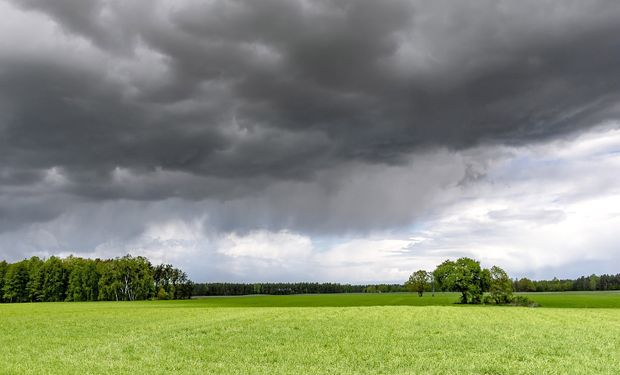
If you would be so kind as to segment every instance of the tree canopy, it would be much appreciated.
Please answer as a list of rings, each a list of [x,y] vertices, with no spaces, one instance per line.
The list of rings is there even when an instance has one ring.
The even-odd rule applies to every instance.
[[[45,260],[35,257],[10,264],[4,261],[0,262],[0,302],[43,302],[112,300],[121,301],[142,300],[154,298],[172,299],[191,298],[193,284],[182,270],[167,264],[154,267],[145,257],[127,255],[123,257],[112,259],[87,259],[70,256],[64,259],[53,256]]]
[[[493,301],[497,304],[506,304],[512,302],[512,297],[513,287],[512,282],[507,273],[501,268],[497,266],[493,266],[490,271],[490,295]]]
[[[482,269],[479,262],[469,258],[463,257],[455,261],[447,260],[440,264],[433,273],[433,275],[441,290],[448,291],[455,291],[461,293],[461,303],[481,303],[484,292],[488,291],[490,286],[490,271],[486,269]]]
[[[408,280],[405,285],[409,291],[417,292],[420,297],[422,297],[424,292],[427,288],[430,280],[430,275],[428,271],[422,270],[418,270],[412,274]]]

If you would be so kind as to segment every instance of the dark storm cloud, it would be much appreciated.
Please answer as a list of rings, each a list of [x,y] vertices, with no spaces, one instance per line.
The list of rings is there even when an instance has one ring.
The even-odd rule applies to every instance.
[[[346,1],[147,1],[137,2],[64,0],[60,1],[28,0],[12,2],[40,23],[42,14],[63,30],[53,35],[34,24],[32,35],[21,35],[0,49],[0,160],[13,172],[0,175],[2,186],[31,184],[43,172],[55,166],[66,180],[57,190],[95,200],[115,199],[158,200],[170,197],[228,199],[255,194],[278,181],[306,181],[315,179],[318,171],[351,162],[402,164],[410,154],[435,148],[461,149],[484,143],[525,143],[565,135],[617,117],[620,92],[620,8],[615,1],[571,2],[561,1],[485,2]],[[56,48],[26,53],[15,46],[37,42],[37,38],[64,40]]]

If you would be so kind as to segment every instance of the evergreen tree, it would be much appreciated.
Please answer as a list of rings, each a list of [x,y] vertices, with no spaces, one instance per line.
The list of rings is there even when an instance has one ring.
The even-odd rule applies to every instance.
[[[5,261],[0,261],[0,303],[4,302],[4,292],[5,278],[9,264]]]
[[[14,263],[8,266],[5,276],[5,281],[3,289],[3,296],[5,301],[10,302],[29,302],[28,290],[29,272],[26,260],[20,262]]]
[[[42,287],[44,279],[44,275],[43,268],[44,263],[39,257],[33,257],[28,260],[29,280],[27,285],[28,295],[29,301],[34,302],[39,302],[45,300],[42,292]]]

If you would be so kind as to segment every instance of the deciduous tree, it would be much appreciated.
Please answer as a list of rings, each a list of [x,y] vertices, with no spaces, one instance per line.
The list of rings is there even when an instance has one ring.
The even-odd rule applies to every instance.
[[[513,287],[512,282],[507,273],[501,268],[497,266],[493,266],[490,271],[490,293],[491,297],[496,304],[506,304],[512,302],[512,297]]]
[[[422,297],[424,292],[428,285],[430,278],[430,273],[424,270],[418,270],[411,275],[406,283],[406,287],[413,292],[417,292],[420,297]]]
[[[44,275],[43,277],[42,292],[44,301],[53,302],[64,301],[66,297],[66,293],[68,281],[68,272],[60,258],[53,256],[44,262],[42,270]]]
[[[440,286],[442,290],[461,292],[461,303],[465,304],[470,303],[481,303],[482,299],[483,293],[489,289],[490,283],[490,274],[489,270],[481,268],[479,262],[472,259],[464,257],[453,261],[447,260],[438,266],[433,273],[436,281]]]

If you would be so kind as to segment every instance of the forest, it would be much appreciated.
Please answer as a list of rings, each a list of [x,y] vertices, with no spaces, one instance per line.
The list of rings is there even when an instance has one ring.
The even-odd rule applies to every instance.
[[[223,296],[260,294],[277,295],[306,294],[359,293],[429,292],[434,289],[438,291],[464,291],[470,294],[473,286],[474,294],[470,295],[476,303],[482,299],[482,293],[491,291],[492,271],[480,268],[479,262],[464,257],[456,262],[445,261],[433,272],[417,271],[403,284],[350,284],[307,282],[281,283],[193,283],[183,271],[168,264],[153,265],[146,257],[126,255],[115,259],[90,259],[71,256],[63,258],[53,256],[45,260],[35,256],[15,263],[0,262],[0,302],[114,301],[185,299],[193,296]],[[504,289],[516,292],[543,292],[620,290],[620,274],[583,276],[576,279],[531,280],[526,278],[510,280],[503,270],[496,268],[500,273]],[[464,287],[449,281],[454,278],[445,275],[455,275],[455,270],[467,271],[456,279],[473,275],[473,280],[479,280],[479,285],[470,283]],[[453,267],[463,260],[462,267]]]
[[[407,290],[403,284],[377,284],[359,285],[332,283],[302,282],[296,283],[198,283],[194,284],[193,294],[203,296],[251,295],[256,294],[284,295],[297,294],[364,293],[383,292],[381,293],[400,292],[406,292]]]
[[[112,259],[88,259],[71,256],[63,259],[53,256],[45,260],[35,256],[15,263],[0,262],[0,302],[47,302],[70,301],[126,301],[156,299],[180,299],[191,298],[193,285],[185,272],[168,264],[152,265],[146,257],[128,255],[123,257]]]
[[[589,276],[582,276],[576,279],[560,279],[554,278],[551,280],[531,280],[527,278],[523,278],[513,281],[514,290],[518,292],[550,292],[573,291],[597,291],[620,290],[620,274],[613,275],[605,274],[599,275],[593,274]]]
[[[306,282],[288,283],[194,283],[192,295],[201,296],[220,296],[263,294],[278,295],[301,294],[336,293],[383,293],[406,292],[414,291],[412,283],[408,281],[403,284],[350,284]],[[527,278],[516,279],[512,280],[512,288],[514,292],[551,292],[574,291],[597,291],[620,290],[620,274],[613,275],[603,274],[599,275],[582,276],[576,279],[531,280]],[[423,291],[430,292],[433,288],[433,283],[429,280],[424,282]],[[435,289],[446,291],[452,290],[436,283]]]

